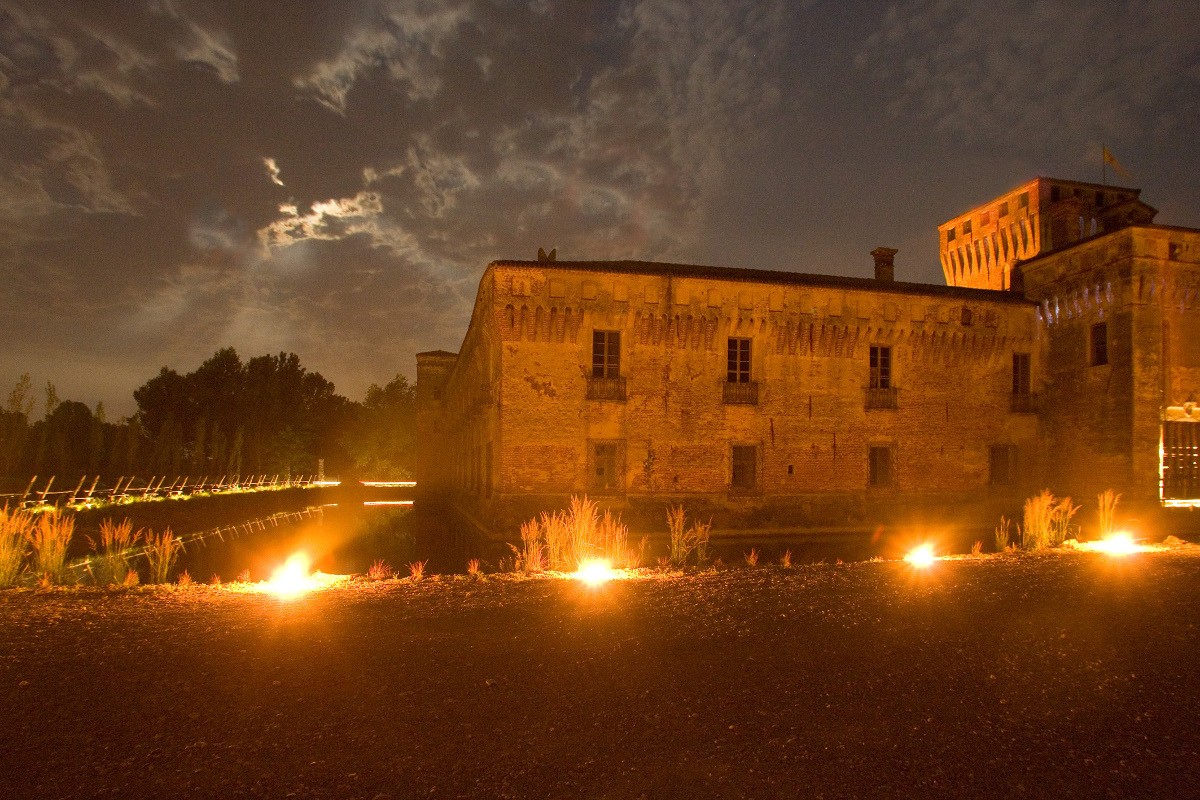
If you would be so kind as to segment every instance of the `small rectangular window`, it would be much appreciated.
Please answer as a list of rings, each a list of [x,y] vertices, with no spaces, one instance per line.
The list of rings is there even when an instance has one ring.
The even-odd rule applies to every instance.
[[[998,211],[998,216],[1001,217],[1007,216],[1009,213],[1009,205],[1007,201],[1000,203]]]
[[[616,378],[620,376],[620,331],[593,331],[593,349],[592,378]]]
[[[1099,207],[1104,205],[1105,196],[1103,191],[1097,191],[1095,194],[1095,205]]]
[[[1051,202],[1055,202],[1060,200],[1061,194],[1060,187],[1054,185],[1051,189],[1050,198]]]
[[[732,448],[732,474],[731,485],[734,490],[741,491],[754,491],[757,487],[757,446],[752,445],[744,446],[735,444]]]
[[[946,242],[954,241],[956,237],[956,230],[953,226],[947,230],[946,235]]]
[[[884,445],[882,446],[870,446],[869,451],[869,485],[875,487],[891,486],[893,482],[893,450],[891,446]]]
[[[989,449],[989,484],[999,486],[1007,486],[1015,483],[1017,474],[1017,448],[1012,445],[991,445]]]
[[[589,463],[589,491],[601,494],[617,494],[623,492],[623,469],[624,443],[619,441],[590,442]]]
[[[964,234],[968,234],[972,232],[972,220],[968,220],[962,223],[962,230]]]
[[[1109,363],[1108,357],[1107,336],[1107,324],[1103,322],[1092,325],[1090,333],[1090,362],[1092,366],[1105,365]]]
[[[1024,192],[1019,195],[1018,200],[1018,207],[1023,209],[1028,208],[1029,202],[1029,192]]]
[[[1028,395],[1031,390],[1031,358],[1029,353],[1013,353],[1012,362],[1012,394],[1017,395]]]
[[[891,374],[891,350],[890,346],[871,345],[869,353],[870,376],[869,389],[887,389],[892,387]]]
[[[727,383],[750,383],[751,342],[750,338],[735,338],[731,337],[728,341]]]

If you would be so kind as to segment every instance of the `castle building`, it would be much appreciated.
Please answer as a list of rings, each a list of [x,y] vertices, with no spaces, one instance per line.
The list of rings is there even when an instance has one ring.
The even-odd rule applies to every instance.
[[[926,524],[988,531],[1001,513],[1019,513],[1022,499],[1044,487],[1089,503],[1105,488],[1123,492],[1122,506],[1149,524],[1168,525],[1172,510],[1200,503],[1200,231],[1152,224],[1155,211],[1140,201],[1138,190],[1037,178],[938,227],[946,286],[895,281],[894,249],[877,248],[873,279],[631,261],[497,261],[485,269],[462,349],[418,354],[419,487],[443,494],[485,530],[511,536],[521,522],[583,493],[622,513],[633,529],[660,530],[666,504],[682,502],[695,514],[712,515],[715,528],[828,533]]]

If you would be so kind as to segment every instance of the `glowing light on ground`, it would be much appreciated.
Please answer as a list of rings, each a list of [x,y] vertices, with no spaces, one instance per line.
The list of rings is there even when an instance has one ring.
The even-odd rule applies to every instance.
[[[344,579],[348,576],[324,574],[318,571],[309,573],[311,562],[305,553],[296,553],[274,572],[270,580],[261,584],[262,590],[283,599],[291,599],[315,590],[324,589]]]
[[[1101,540],[1080,544],[1081,549],[1104,553],[1111,556],[1123,556],[1150,550],[1151,548],[1137,543],[1129,533],[1124,531],[1114,533]]]
[[[601,559],[594,559],[581,562],[573,577],[591,587],[599,586],[618,577],[620,573],[613,569],[609,561]]]
[[[406,480],[384,481],[368,481],[364,480],[359,482],[364,486],[369,487],[392,488],[396,488],[400,487],[409,488],[416,486],[416,481]]]
[[[364,501],[363,506],[410,506],[414,505],[414,501],[410,500],[393,500],[389,501]]]
[[[311,482],[311,486],[322,487],[333,487],[340,486],[341,482],[340,480],[317,480]]]
[[[927,568],[933,564],[937,559],[933,545],[928,543],[924,543],[911,550],[904,556],[904,560],[915,567],[920,568]]]

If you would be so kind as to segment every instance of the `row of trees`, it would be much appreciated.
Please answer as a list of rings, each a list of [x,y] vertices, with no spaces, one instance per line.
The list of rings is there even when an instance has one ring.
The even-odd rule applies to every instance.
[[[383,387],[371,386],[363,403],[354,402],[336,393],[334,385],[318,373],[306,371],[295,354],[263,355],[243,362],[234,349],[226,347],[186,375],[165,367],[133,393],[138,409],[133,416],[109,423],[101,403],[94,411],[78,401],[60,401],[52,384],[45,386],[43,417],[33,420],[36,395],[28,374],[20,378],[0,412],[0,476],[9,487],[37,474],[68,480],[87,474],[114,478],[130,474],[208,475],[215,479],[224,474],[311,474],[317,470],[317,459],[325,459],[326,473],[391,478],[411,475],[415,420],[415,390],[401,374]]]

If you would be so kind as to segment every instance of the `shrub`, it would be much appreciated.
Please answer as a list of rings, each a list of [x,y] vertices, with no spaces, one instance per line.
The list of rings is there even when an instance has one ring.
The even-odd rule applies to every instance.
[[[148,575],[148,584],[162,584],[168,582],[169,574],[177,559],[179,551],[182,546],[180,541],[174,535],[170,528],[166,528],[162,533],[156,534],[152,531],[147,532],[144,536]]]
[[[122,523],[114,523],[110,517],[100,522],[98,541],[88,537],[89,544],[96,556],[96,569],[93,574],[97,585],[124,584],[130,570],[129,557],[131,551],[142,537],[142,531],[133,532],[131,522],[127,517]]]
[[[1116,493],[1112,489],[1108,489],[1098,495],[1099,537],[1104,538],[1109,536],[1116,531],[1115,511],[1121,495]]]
[[[66,558],[68,547],[74,532],[74,516],[62,514],[58,508],[41,514],[27,536],[33,549],[34,570],[40,577],[42,583],[51,585],[63,583],[67,579]]]
[[[34,524],[32,515],[25,511],[18,509],[10,512],[6,505],[0,511],[0,588],[15,586],[21,573],[30,533]]]

